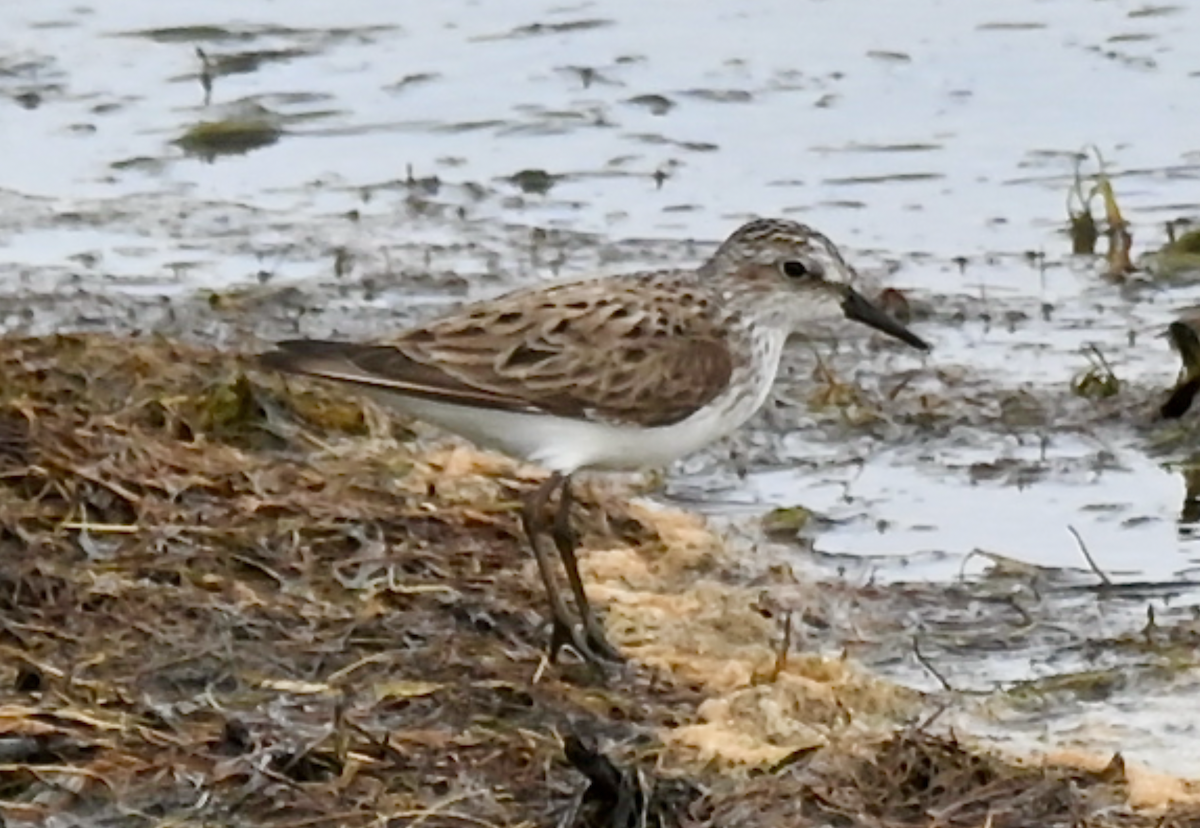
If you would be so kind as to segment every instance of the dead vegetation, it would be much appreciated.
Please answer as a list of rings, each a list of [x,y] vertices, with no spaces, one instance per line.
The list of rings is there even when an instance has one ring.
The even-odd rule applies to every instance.
[[[62,337],[0,340],[0,819],[10,828],[29,825],[487,825],[1117,825],[1184,824],[1185,814],[1144,815],[1127,807],[1121,774],[1019,767],[915,727],[872,738],[861,724],[911,715],[915,698],[856,674],[846,663],[796,653],[779,660],[764,632],[774,624],[733,586],[721,598],[712,558],[680,551],[680,539],[698,531],[582,490],[585,545],[611,547],[589,564],[621,646],[640,665],[602,681],[582,666],[538,671],[543,650],[542,596],[518,527],[518,501],[537,479],[507,462],[419,445],[408,432],[334,389],[290,384],[253,372],[241,358],[158,338]],[[670,569],[680,586],[674,595],[654,595]]]

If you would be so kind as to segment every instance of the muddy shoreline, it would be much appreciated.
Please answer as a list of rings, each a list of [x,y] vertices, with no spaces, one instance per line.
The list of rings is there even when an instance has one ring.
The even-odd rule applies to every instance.
[[[1116,813],[1190,795],[1181,781],[1148,784],[1145,768],[1198,780],[1195,619],[1200,600],[1198,418],[1165,423],[1155,416],[1180,366],[1162,332],[1200,298],[1196,252],[1171,247],[1195,222],[1200,155],[1179,116],[1199,77],[1191,42],[1200,6],[1021,0],[1005,8],[910,0],[902,13],[792,0],[718,1],[668,12],[652,4],[482,6],[450,0],[417,16],[374,4],[82,3],[0,5],[0,150],[0,516],[3,572],[3,817],[12,824],[154,825],[201,820],[296,825],[361,821],[564,824],[586,781],[563,756],[574,733],[579,764],[625,781],[634,769],[663,788],[663,802],[621,782],[577,812],[576,823],[642,805],[702,822],[920,822],[916,810],[889,811],[896,790],[945,823],[1051,822],[1112,797]],[[355,401],[243,370],[265,341],[298,336],[374,337],[457,303],[552,278],[694,264],[749,215],[796,217],[832,237],[860,273],[863,293],[897,290],[935,353],[925,360],[852,330],[811,331],[791,345],[771,403],[737,436],[685,460],[665,476],[595,482],[587,497],[588,581],[636,666],[627,685],[601,686],[575,669],[538,674],[541,602],[511,511],[537,473],[468,451],[419,424],[392,422]],[[978,796],[978,788],[1028,794],[1029,812]],[[1041,770],[1041,757],[1069,755],[1091,770]],[[788,670],[777,665],[784,617],[793,621]]]
[[[399,427],[366,404],[255,372],[245,358],[158,337],[66,336],[1,340],[3,438],[0,442],[0,584],[5,656],[0,669],[3,811],[7,825],[78,824],[152,826],[183,818],[240,825],[463,823],[613,825],[620,797],[649,807],[658,824],[823,824],[834,818],[860,823],[924,824],[930,813],[952,808],[952,824],[1077,824],[1187,824],[1191,805],[1156,811],[1190,789],[1113,766],[1016,763],[950,736],[941,720],[956,694],[918,694],[875,678],[828,650],[847,630],[829,609],[855,602],[859,635],[871,628],[871,588],[829,590],[745,560],[693,515],[631,502],[618,486],[583,489],[584,569],[615,641],[632,659],[627,671],[603,678],[580,664],[546,668],[538,584],[517,527],[516,508],[538,472]],[[623,783],[591,790],[563,754],[573,744],[576,764],[595,773],[596,748],[622,771]],[[1194,628],[1162,621],[1145,641],[1194,649]],[[784,618],[795,627],[792,647],[781,651]]]

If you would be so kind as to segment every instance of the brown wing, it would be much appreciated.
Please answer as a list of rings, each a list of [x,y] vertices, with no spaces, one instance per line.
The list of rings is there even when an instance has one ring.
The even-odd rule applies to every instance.
[[[671,288],[651,288],[644,282],[609,280],[603,284],[579,283],[515,294],[471,307],[457,314],[409,331],[388,343],[370,345],[302,340],[279,343],[280,350],[263,357],[269,367],[355,383],[419,397],[506,410],[547,412],[562,416],[650,426],[668,425],[686,418],[723,391],[733,371],[733,358],[703,295]]]

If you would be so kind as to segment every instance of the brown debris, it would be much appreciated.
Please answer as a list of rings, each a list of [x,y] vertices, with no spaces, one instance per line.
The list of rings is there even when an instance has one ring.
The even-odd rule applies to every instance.
[[[860,745],[851,751],[823,751],[803,757],[778,776],[762,776],[746,785],[735,795],[723,794],[715,798],[709,824],[728,826],[808,825],[921,826],[1068,826],[1084,824],[1137,824],[1122,804],[1124,779],[1119,770],[1094,773],[1067,767],[1025,767],[968,749],[954,740],[913,729],[899,732],[873,745]]]
[[[362,404],[248,372],[244,360],[171,342],[76,336],[0,342],[0,411],[16,412],[29,429],[0,472],[0,809],[10,828],[62,811],[104,817],[132,807],[182,813],[204,795],[206,817],[267,827],[318,818],[339,825],[422,814],[430,825],[461,823],[456,813],[495,823],[534,819],[569,805],[577,779],[563,760],[557,733],[582,721],[607,738],[629,738],[679,716],[693,694],[635,676],[626,695],[564,679],[589,680],[582,668],[564,668],[531,685],[543,652],[541,601],[514,515],[520,494],[532,484],[506,464],[469,473],[458,452],[424,453]]]
[[[915,700],[836,659],[775,650],[779,627],[760,612],[750,591],[723,582],[721,553],[695,520],[580,489],[580,524],[589,553],[583,562],[618,642],[636,663],[603,681],[578,664],[541,671],[545,640],[540,589],[517,524],[518,500],[538,482],[511,462],[458,448],[429,449],[371,407],[331,389],[255,373],[246,359],[156,338],[64,337],[0,340],[0,820],[9,828],[48,824],[52,817],[115,826],[202,824],[270,826],[615,825],[604,818],[620,813],[625,825],[942,824],[1151,825],[1151,818],[1128,810],[1119,782],[1078,771],[1029,770],[931,735],[906,731],[879,742],[861,722],[887,723]]]

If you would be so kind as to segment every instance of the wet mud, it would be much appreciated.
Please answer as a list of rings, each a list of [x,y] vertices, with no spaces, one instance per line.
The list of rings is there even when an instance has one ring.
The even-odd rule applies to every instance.
[[[402,429],[364,403],[257,372],[250,359],[169,339],[74,335],[3,341],[0,359],[6,381],[0,404],[0,586],[5,660],[0,670],[3,813],[8,824],[163,825],[194,818],[239,825],[520,823],[591,825],[772,824],[779,818],[820,825],[834,816],[924,825],[932,811],[957,824],[1000,823],[1182,824],[1193,816],[1190,790],[1126,768],[1119,755],[1098,769],[1077,758],[1029,765],[956,739],[934,721],[962,704],[947,678],[945,693],[922,694],[873,677],[850,659],[816,652],[850,628],[832,613],[840,603],[855,602],[853,627],[878,640],[901,593],[864,588],[832,590],[767,570],[752,578],[735,550],[690,514],[630,503],[627,492],[593,487],[580,500],[586,573],[628,664],[605,673],[581,662],[547,666],[536,582],[518,527],[519,500],[536,485],[538,472]],[[1172,647],[1194,650],[1195,629],[1162,618],[1130,647],[1169,658]],[[1024,705],[1047,705],[1060,692],[1109,692],[1112,681],[1099,679],[1012,692]],[[922,636],[930,671],[968,599],[961,595],[948,615],[928,614],[940,637]],[[1035,607],[1025,610],[1026,630],[1038,626]]]

